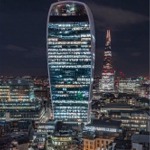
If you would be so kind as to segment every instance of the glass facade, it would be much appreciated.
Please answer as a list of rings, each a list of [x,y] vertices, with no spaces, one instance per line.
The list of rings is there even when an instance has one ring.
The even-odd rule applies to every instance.
[[[94,58],[94,32],[91,12],[85,4],[79,2],[69,1],[55,3],[51,6],[48,17],[47,30],[47,41],[48,65],[49,77],[51,93],[51,98],[53,107],[53,111],[54,119],[58,120],[62,120],[68,122],[90,122],[90,114],[91,92],[91,88],[93,80]]]

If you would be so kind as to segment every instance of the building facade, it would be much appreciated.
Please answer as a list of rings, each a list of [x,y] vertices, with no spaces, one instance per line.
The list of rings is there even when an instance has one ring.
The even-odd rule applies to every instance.
[[[52,4],[49,11],[48,15],[47,26],[47,46],[48,68],[50,87],[51,96],[53,111],[53,115],[54,119],[58,120],[62,120],[68,122],[90,122],[90,105],[92,97],[91,93],[93,80],[94,61],[95,55],[94,49],[95,43],[94,31],[93,18],[90,9],[83,3],[75,1],[61,1]]]
[[[42,106],[42,101],[37,100],[34,93],[34,87],[33,83],[23,79],[10,79],[12,80],[2,81],[0,83],[0,121],[4,121],[4,120],[8,121],[24,119],[24,120],[28,119],[35,120],[40,120],[43,115],[44,115],[45,111]]]
[[[120,121],[121,121],[121,127],[128,130],[137,131],[148,131],[149,129],[149,117],[150,119],[148,112],[141,110],[124,110],[116,111],[118,110],[114,111],[116,110],[112,111],[114,110],[110,111],[109,112],[109,117],[115,120]]]
[[[136,93],[137,90],[140,85],[140,81],[137,79],[132,80],[134,79],[127,79],[125,80],[120,80],[119,82],[118,91],[121,93]]]

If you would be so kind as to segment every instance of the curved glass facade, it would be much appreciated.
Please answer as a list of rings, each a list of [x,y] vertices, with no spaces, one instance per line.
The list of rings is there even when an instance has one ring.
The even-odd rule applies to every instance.
[[[50,83],[51,97],[52,102],[54,119],[58,120],[62,120],[68,122],[90,122],[90,105],[92,96],[91,95],[91,90],[93,79],[94,60],[95,56],[94,51],[95,40],[94,35],[93,19],[90,11],[86,5],[82,3],[74,1],[60,1],[62,2],[53,3],[49,11],[47,25],[47,54],[49,78]]]

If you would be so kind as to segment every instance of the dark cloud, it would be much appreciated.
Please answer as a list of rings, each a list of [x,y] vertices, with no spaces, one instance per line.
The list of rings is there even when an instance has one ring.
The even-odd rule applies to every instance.
[[[15,45],[13,45],[9,44],[11,45],[7,45],[3,47],[5,49],[10,51],[11,52],[15,52],[13,51],[20,52],[25,52],[29,50],[27,49],[26,48]]]
[[[35,47],[31,47],[29,52],[24,55],[25,58],[29,58],[33,59],[36,58],[40,58],[41,59],[45,57],[46,59],[46,53],[45,48]]]
[[[96,20],[96,24],[101,25],[99,26],[103,26],[105,27],[109,25],[112,26],[129,25],[143,22],[148,21],[149,18],[146,16],[136,13],[130,11],[117,8],[113,8],[100,5],[98,5],[95,3],[91,3],[90,6],[94,15]]]
[[[141,56],[141,52],[134,52],[130,54],[132,55],[130,56],[137,57]]]

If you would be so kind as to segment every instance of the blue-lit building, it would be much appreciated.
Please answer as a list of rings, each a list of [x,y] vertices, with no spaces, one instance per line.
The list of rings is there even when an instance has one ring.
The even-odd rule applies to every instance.
[[[62,120],[66,122],[90,122],[90,108],[92,95],[91,95],[93,79],[93,75],[95,54],[95,46],[94,27],[92,14],[90,10],[86,4],[80,2],[74,1],[61,1],[52,4],[49,11],[48,15],[47,24],[47,46],[48,68],[50,87],[51,96],[53,111],[53,115],[54,119],[58,120]]]

